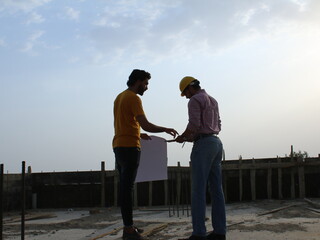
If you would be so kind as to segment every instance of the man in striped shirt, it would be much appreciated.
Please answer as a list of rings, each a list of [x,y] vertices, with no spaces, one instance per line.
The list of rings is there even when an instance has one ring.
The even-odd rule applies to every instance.
[[[222,188],[221,167],[221,163],[223,151],[223,146],[221,141],[217,136],[221,129],[221,125],[218,104],[214,98],[207,94],[205,90],[200,88],[200,82],[192,77],[188,76],[181,79],[180,86],[181,96],[185,96],[189,100],[188,107],[189,122],[184,132],[176,138],[177,142],[182,143],[186,141],[194,142],[191,154],[192,180],[191,206],[193,231],[191,236],[187,239],[192,240],[225,240],[226,230],[226,220],[224,194]],[[213,231],[207,236],[205,223],[206,201],[206,195],[207,183],[209,188],[211,196],[212,208],[211,216]]]

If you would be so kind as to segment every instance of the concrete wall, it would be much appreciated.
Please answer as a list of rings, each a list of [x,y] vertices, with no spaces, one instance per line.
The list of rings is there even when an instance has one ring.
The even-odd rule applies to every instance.
[[[320,158],[299,159],[295,158],[271,158],[267,159],[230,160],[222,162],[223,176],[223,184],[226,200],[228,202],[264,199],[315,198],[320,198]],[[117,206],[118,202],[117,194],[118,190],[118,175],[116,171],[86,171],[82,172],[67,172],[33,173],[26,174],[26,208],[65,208],[88,207],[106,207]],[[135,206],[151,206],[185,204],[190,204],[190,192],[191,184],[189,167],[178,167],[168,167],[168,180],[163,181],[147,182],[136,184],[134,194]],[[4,174],[3,206],[5,211],[21,209],[21,174]]]

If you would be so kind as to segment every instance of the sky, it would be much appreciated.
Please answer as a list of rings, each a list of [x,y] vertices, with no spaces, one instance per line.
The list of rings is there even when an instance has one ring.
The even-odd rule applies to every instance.
[[[141,98],[145,113],[149,121],[157,125],[173,128],[182,134],[188,122],[187,99],[180,96],[179,81],[187,75],[197,78],[204,89],[219,102],[222,130],[219,135],[224,145],[225,160],[261,158],[270,158],[288,155],[292,144],[295,152],[306,151],[310,157],[317,157],[320,151],[320,1],[316,0],[106,0],[0,0],[0,162],[4,164],[5,172],[20,172],[22,160],[35,172],[99,170],[101,162],[105,161],[107,169],[114,170],[114,154],[111,145],[114,131],[113,124],[113,101],[118,94],[127,88],[126,82],[133,69],[142,69],[152,73],[149,88]],[[184,147],[177,143],[168,143],[168,166],[176,166],[178,161],[183,166],[188,166],[192,143],[186,143]],[[166,133],[150,134],[171,140]]]

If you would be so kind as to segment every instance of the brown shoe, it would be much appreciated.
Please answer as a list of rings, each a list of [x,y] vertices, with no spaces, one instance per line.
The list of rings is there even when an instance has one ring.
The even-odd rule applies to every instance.
[[[123,240],[144,240],[144,238],[140,235],[139,231],[144,230],[140,229],[139,229],[135,227],[124,227],[123,232],[123,237],[122,235]]]
[[[143,234],[144,230],[135,226],[133,226],[137,231],[137,232],[141,234],[142,232]]]

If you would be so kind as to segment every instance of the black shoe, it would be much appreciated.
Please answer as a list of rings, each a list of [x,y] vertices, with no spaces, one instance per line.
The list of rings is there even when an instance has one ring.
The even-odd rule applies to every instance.
[[[207,235],[206,239],[209,240],[226,240],[226,236],[225,235],[217,234],[213,232],[211,233],[208,235]]]
[[[139,230],[142,231],[144,230],[140,229],[139,229],[135,227],[132,227],[132,231],[130,231],[130,232],[124,229],[123,232],[123,237],[122,235],[123,240],[143,240],[144,238],[140,235]]]
[[[178,240],[206,240],[206,237],[192,235],[188,238],[180,239]]]

